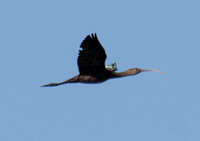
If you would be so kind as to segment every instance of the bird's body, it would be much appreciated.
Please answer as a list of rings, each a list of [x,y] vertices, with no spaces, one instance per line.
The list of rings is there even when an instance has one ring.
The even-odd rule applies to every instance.
[[[78,66],[80,74],[72,78],[60,83],[52,83],[45,85],[41,86],[43,87],[50,86],[57,86],[62,84],[71,83],[78,83],[76,82],[85,83],[98,83],[103,82],[111,78],[116,78],[128,76],[137,74],[144,71],[155,71],[160,72],[160,71],[152,69],[145,69],[133,68],[123,72],[114,72],[117,70],[116,65],[115,63],[110,66],[105,66],[105,61],[107,57],[104,49],[98,40],[97,35],[92,34],[90,37],[89,34],[81,44],[80,47],[83,49],[79,51],[78,64]]]

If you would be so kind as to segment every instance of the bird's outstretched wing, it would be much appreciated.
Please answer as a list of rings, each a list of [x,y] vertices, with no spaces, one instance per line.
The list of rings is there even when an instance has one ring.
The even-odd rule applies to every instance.
[[[78,64],[80,75],[89,75],[96,76],[101,73],[105,72],[105,63],[106,57],[107,57],[104,49],[98,40],[96,33],[94,34],[88,35],[83,41],[80,46],[82,49],[83,50],[79,50]]]

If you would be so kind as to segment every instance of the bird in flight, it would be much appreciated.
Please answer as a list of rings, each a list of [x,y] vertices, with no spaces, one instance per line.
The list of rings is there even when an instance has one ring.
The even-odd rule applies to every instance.
[[[40,86],[42,87],[46,87],[57,86],[62,84],[71,83],[75,83],[79,82],[84,83],[100,83],[112,78],[119,78],[127,76],[135,75],[141,72],[148,71],[153,71],[161,73],[163,73],[158,70],[154,69],[148,69],[132,68],[127,70],[123,72],[116,72],[117,68],[115,63],[114,63],[109,66],[105,66],[105,61],[107,57],[107,56],[103,47],[100,43],[97,37],[96,33],[94,34],[88,35],[82,42],[80,46],[83,50],[79,50],[79,54],[77,64],[78,62],[79,75],[75,76],[72,78],[62,82],[58,83],[50,83],[46,85]]]

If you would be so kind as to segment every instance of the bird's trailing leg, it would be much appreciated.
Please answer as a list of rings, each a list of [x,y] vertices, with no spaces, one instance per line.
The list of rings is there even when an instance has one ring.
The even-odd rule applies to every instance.
[[[42,87],[46,87],[57,86],[62,84],[71,83],[79,82],[79,78],[80,77],[76,76],[72,78],[62,82],[58,83],[51,83],[41,86]]]

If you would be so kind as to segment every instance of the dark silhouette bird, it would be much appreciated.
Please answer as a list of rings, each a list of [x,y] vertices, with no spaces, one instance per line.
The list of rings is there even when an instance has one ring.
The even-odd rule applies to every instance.
[[[128,76],[135,75],[141,72],[148,71],[152,71],[161,72],[157,70],[153,69],[143,69],[135,68],[129,69],[123,72],[114,72],[117,70],[116,63],[114,63],[110,66],[105,66],[105,61],[107,57],[104,49],[100,43],[97,37],[96,33],[94,34],[88,35],[83,41],[80,46],[83,50],[79,50],[78,63],[79,73],[80,71],[79,75],[60,83],[52,83],[45,85],[41,86],[43,87],[52,86],[57,86],[62,84],[71,83],[81,82],[82,83],[96,83],[103,82],[111,78],[118,78]]]

